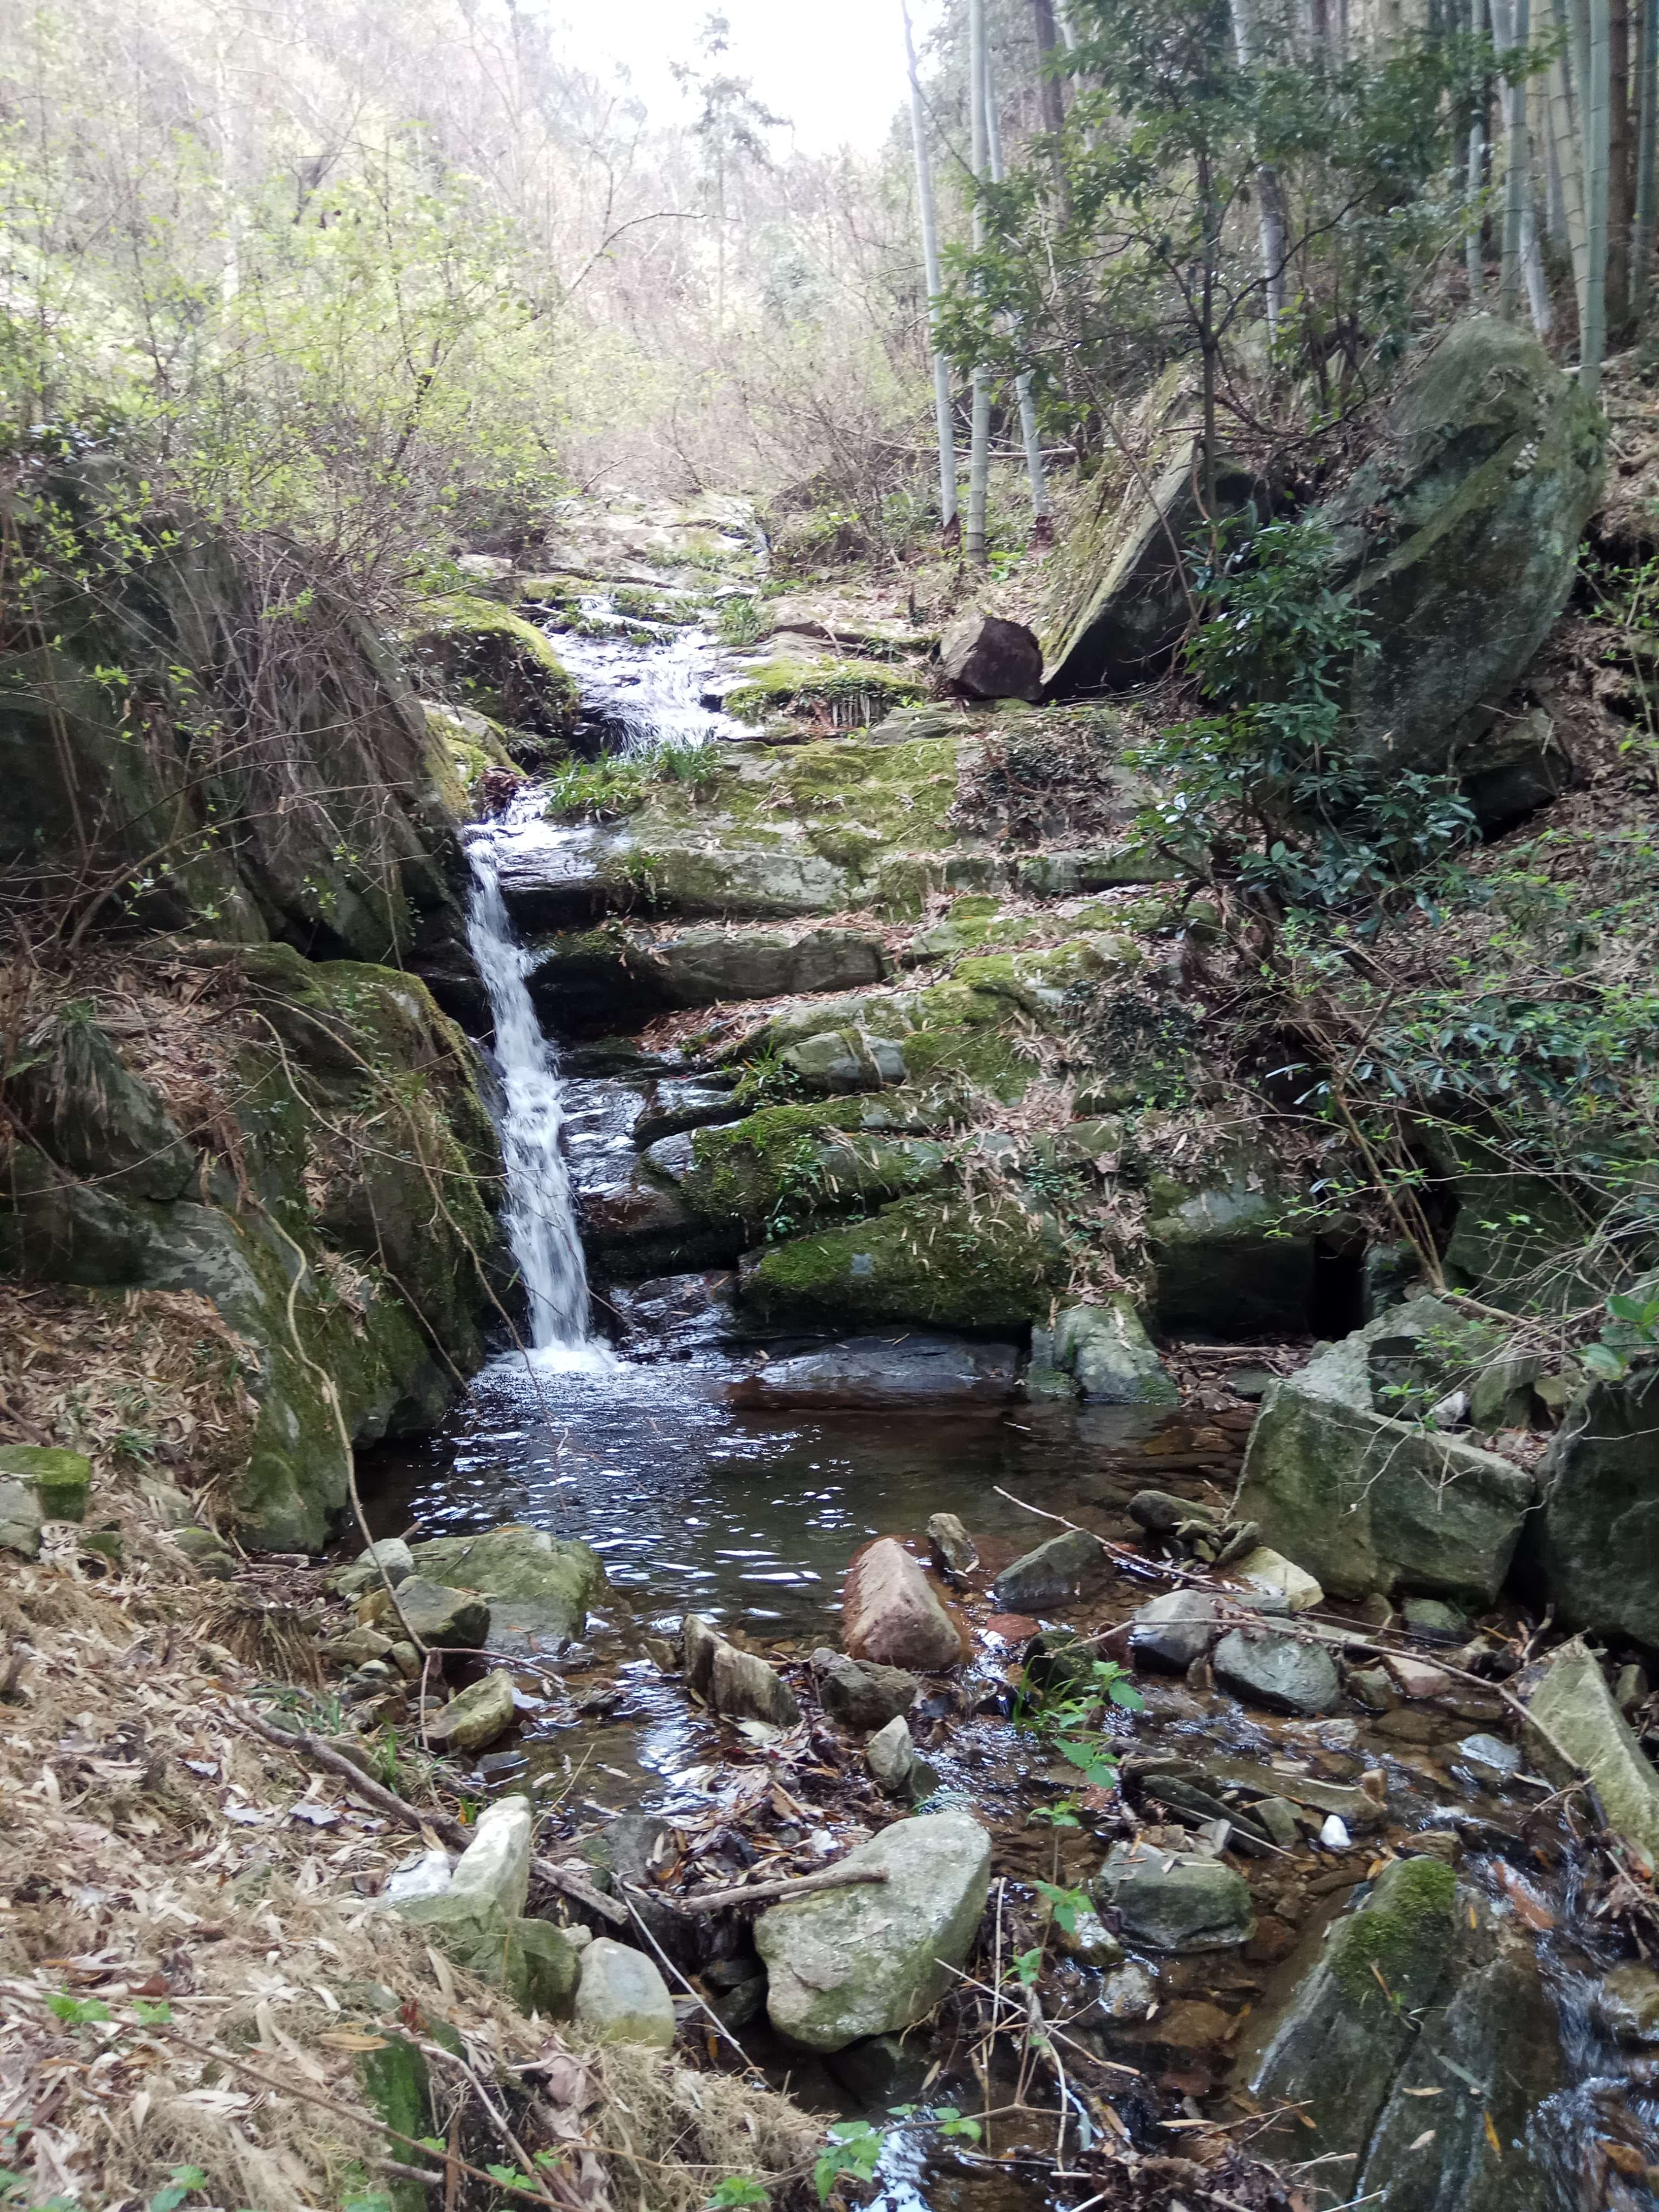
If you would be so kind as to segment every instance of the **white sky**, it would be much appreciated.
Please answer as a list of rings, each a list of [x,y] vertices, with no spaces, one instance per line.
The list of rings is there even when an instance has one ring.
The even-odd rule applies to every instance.
[[[609,0],[598,7],[589,1],[568,16],[572,56],[591,68],[623,60],[654,121],[670,122],[691,112],[668,72],[671,62],[694,60],[698,33],[707,13],[721,12],[731,26],[731,46],[721,66],[751,81],[755,94],[766,106],[793,123],[797,146],[809,153],[832,151],[845,144],[866,152],[879,143],[907,94],[900,0]],[[933,21],[939,0],[911,0],[919,39]]]

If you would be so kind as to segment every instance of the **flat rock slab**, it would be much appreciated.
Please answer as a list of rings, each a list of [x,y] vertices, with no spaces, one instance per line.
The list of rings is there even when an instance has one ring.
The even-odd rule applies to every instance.
[[[1305,1643],[1266,1628],[1249,1627],[1231,1629],[1217,1644],[1212,1659],[1217,1679],[1240,1694],[1279,1711],[1310,1716],[1330,1711],[1340,1700],[1341,1686],[1334,1659],[1322,1644]]]
[[[1250,1893],[1242,1876],[1217,1859],[1194,1853],[1165,1851],[1149,1845],[1115,1845],[1096,1881],[1095,1893],[1099,1906],[1116,1911],[1126,1935],[1151,1948],[1181,1953],[1231,1948],[1247,1942],[1254,1924]]]
[[[1588,1774],[1595,1786],[1609,1827],[1650,1864],[1659,1864],[1659,1774],[1647,1759],[1606,1682],[1597,1661],[1583,1643],[1575,1639],[1558,1650],[1528,1704],[1529,1717],[1549,1733],[1539,1738],[1540,1764],[1552,1778],[1562,1784],[1571,1778],[1563,1771],[1562,1752]]]
[[[819,2052],[835,2052],[865,2037],[899,2033],[927,2017],[951,1984],[951,1969],[965,1960],[979,1927],[989,1885],[990,1838],[979,1824],[963,1814],[951,1813],[902,1820],[847,1856],[842,1865],[884,1871],[887,1881],[795,1899],[769,1909],[755,1923],[755,1942],[769,1972],[768,2009],[773,2026],[787,2039]]]
[[[1101,1578],[1110,1567],[1110,1556],[1101,1539],[1085,1531],[1071,1528],[1048,1540],[1010,1565],[996,1578],[990,1595],[996,1607],[1006,1613],[1036,1613],[1074,1597],[1085,1585]]]
[[[1016,1346],[914,1332],[899,1340],[876,1336],[856,1337],[791,1358],[775,1361],[732,1386],[729,1394],[734,1404],[769,1407],[867,1408],[949,1402],[1000,1403],[1013,1396],[1021,1358]]]
[[[953,1667],[967,1656],[968,1640],[918,1563],[896,1539],[878,1539],[855,1558],[848,1572],[843,1599],[843,1645],[852,1657],[927,1672]]]

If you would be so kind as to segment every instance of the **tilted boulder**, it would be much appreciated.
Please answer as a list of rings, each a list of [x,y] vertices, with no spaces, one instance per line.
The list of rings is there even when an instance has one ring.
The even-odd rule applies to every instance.
[[[882,1538],[867,1547],[855,1558],[848,1571],[843,1598],[843,1643],[850,1656],[890,1667],[928,1671],[952,1667],[967,1655],[967,1638],[918,1563],[895,1538]]]
[[[1318,514],[1334,539],[1329,580],[1364,613],[1376,651],[1355,654],[1346,700],[1357,744],[1379,759],[1404,767],[1439,769],[1471,747],[1465,767],[1479,768],[1478,739],[1539,649],[1565,603],[1576,572],[1578,543],[1601,489],[1606,428],[1599,407],[1554,365],[1532,334],[1486,316],[1470,316],[1434,343],[1395,394],[1371,455]]]
[[[1445,1303],[1426,1296],[1391,1310],[1270,1389],[1250,1440],[1235,1509],[1237,1517],[1259,1522],[1266,1540],[1339,1595],[1355,1597],[1399,1589],[1493,1600],[1504,1582],[1534,1496],[1533,1477],[1506,1459],[1422,1423],[1377,1409],[1379,1389],[1384,1406],[1410,1401],[1389,1396],[1373,1347],[1457,1334],[1464,1317]]]
[[[969,611],[945,629],[939,644],[940,669],[946,681],[970,697],[979,699],[1015,699],[1035,702],[1042,690],[1042,653],[1036,635],[1022,623]]]

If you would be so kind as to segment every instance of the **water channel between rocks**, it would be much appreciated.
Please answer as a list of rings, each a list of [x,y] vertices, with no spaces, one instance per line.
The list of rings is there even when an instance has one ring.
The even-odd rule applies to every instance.
[[[473,830],[473,944],[492,1006],[511,1237],[529,1295],[532,1350],[504,1352],[483,1370],[440,1431],[364,1462],[374,1534],[467,1534],[515,1521],[592,1544],[605,1566],[616,1601],[524,1702],[519,1744],[480,1762],[479,1787],[526,1786],[577,1818],[639,1809],[698,1819],[731,1780],[714,1725],[645,1650],[694,1610],[781,1661],[837,1641],[842,1583],[851,1554],[877,1534],[918,1535],[936,1510],[960,1516],[992,1571],[1052,1532],[1032,1508],[1128,1540],[1127,1498],[1150,1485],[1225,1503],[1218,1470],[1181,1462],[1179,1420],[1158,1412],[1011,1403],[951,1410],[764,1410],[740,1402],[746,1366],[719,1338],[667,1329],[655,1357],[637,1328],[623,1355],[586,1327],[586,1278],[576,1223],[583,1149],[610,1143],[604,1083],[563,1084],[525,988],[526,965],[496,890],[496,865],[516,847],[558,848],[532,788],[496,823]],[[1231,1757],[1345,1789],[1381,1777],[1391,1838],[1437,1831],[1473,1891],[1534,1931],[1562,2036],[1565,2068],[1526,2124],[1547,2191],[1515,2200],[1540,2212],[1585,2212],[1603,2202],[1579,2151],[1619,2106],[1625,2141],[1652,2138],[1651,2092],[1589,2024],[1586,1954],[1558,1933],[1574,1921],[1574,1855],[1549,1844],[1518,1908],[1510,1860],[1527,1863],[1535,1791],[1516,1796],[1459,1757],[1460,1740],[1504,1721],[1494,1698],[1309,1721],[1282,1719],[1168,1676],[1150,1685],[1146,1713],[1120,1719],[1125,1752],[1181,1752],[1216,1765]],[[1373,1869],[1371,1834],[1253,1877],[1259,1929],[1247,1948],[1161,1960],[1155,2005],[1115,2021],[1103,2011],[1100,1977],[1075,1970],[1075,2020],[1092,2021],[1115,2054],[1157,2073],[1164,2096],[1209,2099],[1287,1989],[1317,1961],[1322,1933]],[[1030,1808],[1077,1788],[1078,1777],[1009,1717],[1006,1676],[1016,1650],[991,1633],[956,1691],[918,1707],[917,1729],[945,1800],[964,1801],[997,1832],[999,1868],[1018,1880],[1058,1873],[1086,1881],[1102,1856],[1098,1841],[1027,1825]],[[701,702],[720,665],[708,634],[683,628],[649,644],[596,636],[558,641],[582,686],[584,708],[616,750],[720,740],[739,732]],[[1032,2201],[1018,2181],[926,2173],[896,2147],[883,2170],[889,2206]],[[1122,1572],[1073,1625],[1107,1628],[1168,1584]],[[1637,2185],[1618,2203],[1659,2203]]]

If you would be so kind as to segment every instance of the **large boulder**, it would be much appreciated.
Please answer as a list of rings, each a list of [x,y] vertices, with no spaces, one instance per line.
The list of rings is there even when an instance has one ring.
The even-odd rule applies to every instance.
[[[578,702],[577,690],[544,633],[505,606],[489,599],[458,594],[422,604],[412,619],[406,641],[410,659],[428,684],[514,731],[544,741],[564,738],[574,726]]]
[[[958,617],[943,633],[939,647],[941,672],[946,682],[970,698],[1035,701],[1042,690],[1042,653],[1037,636],[1021,623],[970,611]]]
[[[1384,1869],[1362,1902],[1332,1929],[1317,1965],[1296,1988],[1283,2014],[1267,2023],[1246,2070],[1246,2086],[1258,2106],[1295,2105],[1302,2124],[1293,2130],[1301,2156],[1351,2157],[1364,2150],[1416,2031],[1415,2016],[1434,1999],[1446,1970],[1457,1930],[1455,1873],[1440,1860],[1425,1856],[1395,1861]]]
[[[967,1656],[967,1638],[917,1561],[893,1538],[878,1539],[857,1555],[849,1569],[843,1596],[843,1644],[850,1657],[896,1668],[927,1671],[952,1667]]]
[[[1538,1472],[1543,1504],[1529,1534],[1529,1548],[1547,1594],[1565,1624],[1659,1647],[1659,1366],[1648,1366],[1617,1380],[1595,1382],[1573,1404]]]
[[[767,1911],[756,1923],[754,1941],[769,1972],[767,2006],[772,2024],[785,2038],[818,2052],[834,2052],[862,2038],[902,2032],[925,2019],[951,1985],[952,1968],[962,1966],[977,1931],[989,1887],[990,1838],[979,1824],[963,1814],[950,1813],[903,1820],[846,1856],[842,1866],[878,1870],[885,1880],[788,1900]]]
[[[554,936],[539,947],[526,981],[544,1020],[562,1030],[614,1030],[625,1024],[640,1024],[663,1008],[709,1006],[726,1001],[775,998],[793,994],[848,990],[880,981],[885,971],[884,946],[873,933],[830,927],[800,934],[750,929],[739,933],[711,926],[663,935],[613,920],[591,930]]]
[[[1033,1330],[1031,1359],[1033,1370],[1050,1368],[1071,1377],[1085,1401],[1108,1404],[1172,1404],[1179,1401],[1180,1391],[1150,1340],[1131,1300],[1120,1294],[1100,1304],[1062,1309],[1051,1327]]]
[[[1504,1582],[1534,1493],[1532,1477],[1509,1461],[1424,1423],[1408,1383],[1391,1378],[1415,1371],[1416,1347],[1457,1339],[1465,1318],[1446,1303],[1426,1296],[1392,1309],[1270,1389],[1249,1443],[1235,1510],[1238,1518],[1258,1521],[1267,1540],[1336,1594],[1352,1598],[1399,1589],[1492,1601]],[[1378,1408],[1401,1407],[1410,1419]]]
[[[1314,1277],[1314,1249],[1310,1234],[1296,1225],[1297,1199],[1281,1189],[1279,1168],[1265,1147],[1239,1145],[1201,1171],[1184,1179],[1159,1172],[1149,1185],[1146,1237],[1155,1273],[1154,1303],[1158,1326],[1168,1334],[1197,1330],[1239,1338],[1299,1332],[1305,1328]]]
[[[1346,698],[1357,744],[1378,758],[1404,767],[1438,767],[1481,734],[1561,613],[1576,571],[1578,542],[1601,492],[1606,430],[1600,408],[1553,364],[1531,333],[1484,315],[1464,319],[1432,343],[1388,406],[1372,454],[1318,514],[1333,537],[1330,583],[1350,594],[1367,619],[1375,651],[1356,654]]]

